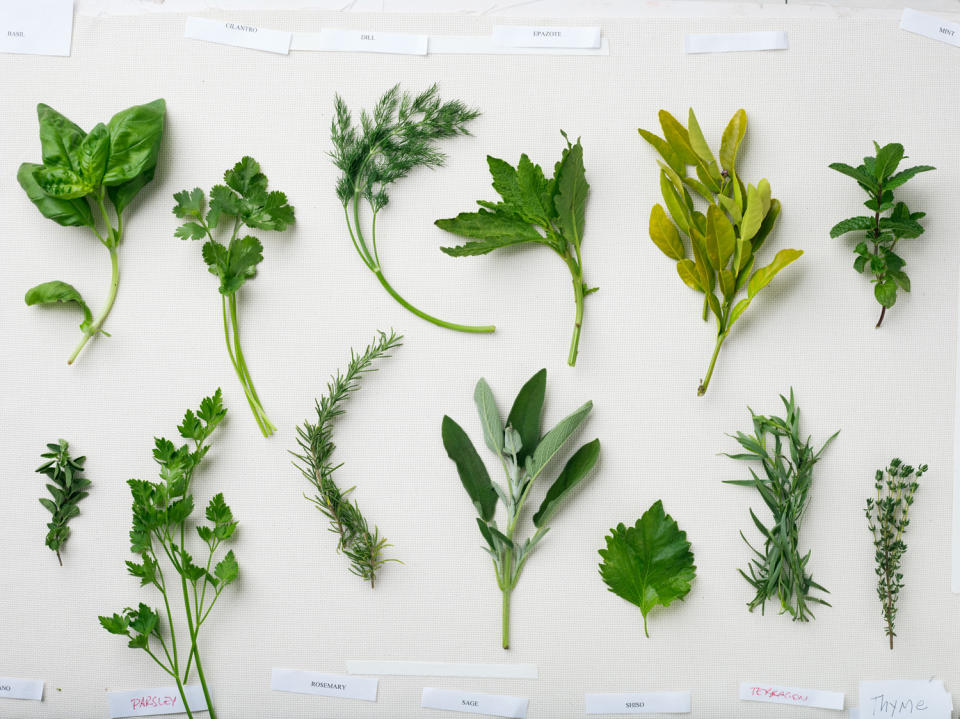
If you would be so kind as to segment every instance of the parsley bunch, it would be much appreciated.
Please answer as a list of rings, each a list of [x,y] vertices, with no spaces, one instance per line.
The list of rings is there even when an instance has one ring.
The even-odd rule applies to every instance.
[[[214,565],[215,555],[223,543],[232,539],[238,524],[221,494],[214,495],[204,510],[208,525],[190,522],[195,506],[191,485],[194,472],[208,452],[207,440],[226,415],[219,388],[214,395],[203,399],[197,412],[188,409],[177,431],[186,442],[178,446],[166,438],[156,438],[153,456],[159,467],[160,481],[128,480],[133,500],[130,539],[131,552],[140,558],[140,562],[126,561],[129,574],[139,579],[142,587],[153,586],[163,598],[163,610],[157,610],[142,602],[135,608],[128,607],[121,613],[98,617],[101,624],[109,633],[129,638],[128,647],[142,650],[175,681],[188,717],[193,717],[184,690],[194,664],[211,719],[216,717],[199,653],[198,636],[223,590],[238,578],[239,566],[231,549]],[[180,633],[180,645],[171,604],[171,594],[177,590],[174,576],[178,576],[188,634],[186,648]],[[187,549],[189,524],[201,541],[206,558],[196,561]]]
[[[246,281],[256,275],[258,265],[263,259],[261,242],[255,236],[238,234],[243,227],[284,232],[294,221],[294,208],[289,205],[283,192],[266,190],[269,182],[255,159],[246,156],[224,175],[225,185],[215,185],[210,192],[209,210],[201,188],[175,193],[176,204],[172,211],[176,216],[187,221],[175,230],[175,236],[183,239],[206,240],[202,247],[202,256],[210,273],[219,278],[225,340],[230,358],[257,423],[264,436],[270,436],[276,429],[267,416],[255,388],[240,344],[237,293]],[[222,224],[229,227],[232,219],[232,229],[229,242],[225,245],[215,239],[211,232]]]
[[[479,111],[468,107],[459,101],[441,102],[436,84],[414,96],[395,85],[380,98],[372,113],[362,111],[359,126],[354,125],[350,110],[338,95],[335,100],[335,116],[330,130],[334,149],[330,154],[341,175],[336,184],[336,192],[343,205],[348,231],[356,251],[387,292],[402,306],[419,317],[438,326],[463,332],[488,333],[495,331],[495,326],[474,326],[447,322],[420,310],[403,298],[385,278],[377,249],[376,225],[379,212],[389,203],[387,188],[417,167],[435,168],[444,165],[445,155],[435,147],[439,140],[469,134],[465,125],[479,115]],[[365,202],[370,212],[368,241],[361,218],[361,207]]]

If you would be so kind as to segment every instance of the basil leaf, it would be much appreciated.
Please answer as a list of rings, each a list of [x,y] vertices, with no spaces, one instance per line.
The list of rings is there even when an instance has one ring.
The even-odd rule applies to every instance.
[[[34,172],[44,166],[30,163],[22,163],[18,171],[16,178],[30,200],[37,208],[43,216],[63,226],[94,226],[94,219],[89,205],[86,199],[82,198],[74,199],[60,199],[49,196],[41,188],[34,177]]]
[[[108,123],[110,138],[109,161],[101,183],[108,186],[120,185],[136,179],[156,167],[163,130],[165,109],[165,100],[159,99],[148,104],[133,106],[114,115]]]
[[[25,301],[28,306],[62,303],[76,303],[83,313],[84,319],[80,326],[84,330],[92,324],[92,313],[79,292],[70,284],[60,281],[50,281],[38,285],[28,290],[25,296]]]
[[[52,167],[59,167],[75,171],[79,171],[80,148],[86,133],[73,122],[49,106],[41,103],[37,107],[39,126],[39,134],[43,164]]]
[[[79,151],[79,173],[89,185],[95,188],[100,185],[107,166],[110,142],[109,133],[105,125],[101,123],[92,129],[82,142]]]

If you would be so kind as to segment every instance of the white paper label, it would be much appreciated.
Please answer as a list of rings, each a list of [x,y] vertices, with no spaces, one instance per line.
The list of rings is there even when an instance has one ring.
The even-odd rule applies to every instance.
[[[291,45],[292,33],[235,22],[193,17],[187,17],[184,34],[186,38],[288,55]]]
[[[931,15],[907,8],[903,11],[900,28],[904,30],[960,47],[960,24],[945,21]]]
[[[586,714],[634,714],[657,713],[691,713],[691,695],[689,691],[677,692],[608,693],[585,694]]]
[[[601,45],[601,27],[552,27],[530,26],[494,26],[491,38],[495,44],[511,47],[542,48],[565,48],[598,49]]]
[[[429,39],[427,35],[332,29],[324,29],[317,33],[298,33],[293,36],[291,49],[304,51],[340,51],[423,55],[427,55]]]
[[[842,710],[844,706],[844,693],[809,689],[804,689],[777,685],[758,683],[741,683],[739,689],[739,696],[741,700],[829,709],[834,710]]]
[[[152,716],[157,715],[186,713],[180,693],[176,687],[164,687],[131,691],[116,691],[107,693],[110,717],[114,719],[126,717]],[[188,685],[184,687],[190,710],[194,712],[208,710],[200,685]]]
[[[862,681],[859,685],[859,719],[907,719],[911,717],[922,717],[922,719],[950,719],[952,708],[952,698],[946,691],[942,681],[910,680],[891,680],[887,681]]]
[[[389,660],[346,660],[346,669],[351,674],[368,674],[414,676],[430,676],[517,679],[538,679],[537,665],[527,664],[483,664]]]
[[[333,697],[356,699],[373,702],[377,701],[378,679],[372,678],[273,668],[272,673],[271,686],[272,690]]]
[[[40,680],[26,679],[7,677],[0,677],[0,698],[42,701],[44,682]]]
[[[0,5],[0,52],[61,56],[70,56],[74,5],[73,0],[1,0]]]
[[[426,708],[439,709],[465,713],[490,715],[515,719],[525,719],[529,700],[524,698],[464,691],[430,688],[423,688],[421,707]]]
[[[763,31],[759,32],[704,34],[687,34],[685,40],[685,50],[687,54],[748,51],[784,50],[788,49],[788,39],[786,31]]]

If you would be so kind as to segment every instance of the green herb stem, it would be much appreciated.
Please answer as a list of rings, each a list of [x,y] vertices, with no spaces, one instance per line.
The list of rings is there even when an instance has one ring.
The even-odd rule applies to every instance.
[[[504,586],[502,593],[502,649],[509,649],[510,639],[510,604],[512,588],[508,586]]]
[[[248,401],[265,437],[272,435],[277,429],[267,416],[255,388],[240,345],[237,302],[235,293],[229,296],[229,305],[234,349],[233,356],[236,360],[235,367],[239,379],[244,387]]]
[[[478,326],[466,325],[448,322],[435,317],[420,310],[407,301],[392,287],[383,274],[381,270],[375,270],[374,273],[382,285],[393,298],[406,309],[417,316],[435,325],[445,328],[467,333],[491,333],[495,331],[495,325]]]
[[[575,296],[576,311],[574,328],[568,358],[568,366],[575,366],[578,353],[578,348],[583,320],[584,292],[584,285],[582,271],[578,263],[568,254],[566,258],[569,269],[570,268]]]
[[[119,229],[117,235],[117,243],[111,246],[107,243],[107,248],[110,255],[111,267],[111,281],[105,306],[88,327],[84,330],[82,338],[68,359],[67,364],[72,365],[84,347],[91,338],[102,331],[102,327],[113,307],[117,296],[119,281],[118,246],[121,238]]]
[[[720,332],[717,336],[716,344],[706,373],[698,388],[697,395],[701,396],[705,395],[709,385],[710,380],[712,376],[717,359],[723,343],[727,336],[727,332]]]

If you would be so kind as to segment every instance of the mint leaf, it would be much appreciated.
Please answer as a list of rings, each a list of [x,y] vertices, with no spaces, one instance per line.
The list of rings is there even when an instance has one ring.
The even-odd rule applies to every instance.
[[[601,557],[600,574],[610,591],[640,608],[643,618],[645,634],[648,638],[647,615],[656,606],[669,606],[673,601],[684,599],[689,592],[696,573],[693,556],[685,532],[680,530],[675,520],[665,512],[659,499],[638,519],[633,527],[626,527],[622,522],[605,538],[606,548],[598,551]]]

